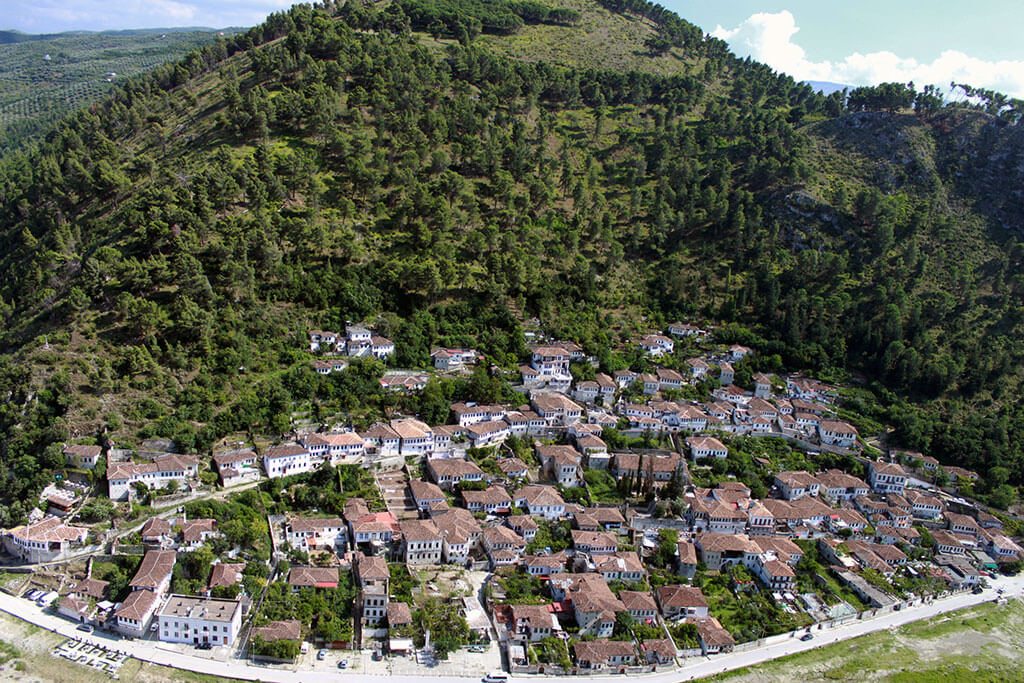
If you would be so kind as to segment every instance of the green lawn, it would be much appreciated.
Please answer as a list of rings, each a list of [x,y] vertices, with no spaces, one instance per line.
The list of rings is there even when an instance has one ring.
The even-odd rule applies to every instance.
[[[985,604],[939,617],[906,625],[897,629],[868,635],[717,676],[711,680],[754,681],[829,680],[939,681],[1010,681],[1024,678],[1020,670],[1020,653],[1024,647],[1024,604],[1015,600],[1006,605]]]

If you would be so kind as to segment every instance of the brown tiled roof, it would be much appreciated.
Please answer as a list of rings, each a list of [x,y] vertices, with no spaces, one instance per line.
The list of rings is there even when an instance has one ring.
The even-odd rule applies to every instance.
[[[357,575],[361,585],[369,581],[382,580],[386,580],[390,578],[390,571],[383,557],[379,556],[371,556],[359,555],[357,562]]]
[[[79,541],[86,537],[87,529],[65,525],[61,520],[55,517],[48,517],[36,523],[12,528],[8,533],[15,537],[23,540],[49,543]]]
[[[158,517],[154,517],[146,521],[139,534],[145,539],[158,537],[164,535],[170,534],[172,527],[170,521]]]
[[[209,533],[215,531],[217,522],[213,519],[195,519],[186,521],[183,525],[182,529],[183,539],[186,543],[192,543],[201,540],[203,533]]]
[[[252,451],[242,451],[244,452],[224,453],[218,453],[213,456],[214,461],[218,468],[232,465],[247,460],[256,460],[256,453]]]
[[[696,539],[704,552],[729,552],[727,551],[756,553],[760,551],[750,540],[745,534],[708,533],[698,534]]]
[[[409,484],[414,500],[418,503],[422,501],[441,500],[446,500],[446,496],[438,486],[434,483],[417,480],[412,480]]]
[[[176,552],[172,550],[149,550],[145,554],[136,573],[129,584],[130,587],[154,590],[166,579],[171,575],[176,559]]]
[[[701,617],[697,618],[688,618],[687,622],[694,623],[697,625],[700,638],[710,647],[726,647],[735,645],[735,640],[727,630],[723,628],[718,620],[713,617]]]
[[[510,608],[513,624],[517,623],[524,620],[530,622],[532,627],[543,626],[550,627],[552,623],[552,617],[547,605],[511,605]]]
[[[595,567],[597,571],[601,573],[612,572],[644,572],[644,566],[635,552],[631,551],[618,551],[614,553],[599,556],[594,558]]]
[[[653,598],[650,593],[638,591],[621,591],[618,595],[626,610],[656,610],[657,606]]]
[[[302,454],[307,452],[305,448],[299,445],[282,445],[280,446],[272,447],[267,449],[264,454],[266,458],[271,459],[294,456]]]
[[[245,564],[241,563],[220,563],[213,565],[209,581],[208,587],[212,589],[217,586],[231,586],[239,583],[242,579]]]
[[[426,520],[404,520],[399,523],[401,532],[406,541],[421,541],[440,540],[441,536],[437,527],[432,521]]]
[[[100,600],[104,599],[107,587],[109,586],[109,582],[100,580],[93,578],[84,578],[75,586],[72,592],[77,594],[84,595]]]
[[[860,479],[851,475],[836,469],[832,469],[818,475],[818,480],[825,489],[832,488],[859,488],[866,489],[870,488],[867,484]]]
[[[90,607],[89,601],[72,595],[67,595],[59,602],[59,607],[70,610],[80,615],[84,615],[87,614]]]
[[[148,612],[155,608],[159,598],[156,593],[148,590],[138,590],[130,593],[119,608],[116,610],[115,615],[120,619],[125,619],[142,620]]]
[[[618,509],[609,507],[594,507],[585,509],[585,512],[603,524],[614,523],[625,523],[624,517]]]
[[[701,590],[695,587],[680,585],[669,585],[656,588],[656,592],[659,602],[663,609],[671,608],[708,607],[707,602]]]
[[[504,474],[508,475],[513,472],[520,472],[525,471],[528,469],[524,462],[521,459],[512,457],[514,458],[505,458],[497,461],[498,466]]]
[[[896,463],[879,462],[871,462],[870,465],[871,469],[881,474],[897,476],[906,476],[902,466]],[[824,422],[822,426],[824,427]]]
[[[99,456],[101,454],[102,450],[100,446],[92,445],[66,445],[63,450],[65,454],[91,458]]]
[[[549,506],[564,505],[564,501],[553,486],[527,485],[514,494],[513,499],[524,498],[530,505],[539,506]]]
[[[510,527],[515,528],[519,528],[525,531],[528,530],[538,529],[539,525],[534,521],[532,517],[528,515],[511,515],[506,520]]]
[[[534,555],[528,555],[523,558],[524,564],[528,567],[548,567],[563,568],[568,558],[566,554],[562,551],[549,555],[540,556]]]
[[[301,638],[302,626],[301,622],[295,619],[279,621],[273,621],[263,626],[254,629],[254,635],[261,637],[266,642],[274,642],[282,640],[292,640],[297,641]]]
[[[676,648],[674,642],[670,639],[665,638],[661,639],[644,639],[642,646],[646,652],[652,652],[657,653],[663,659],[673,659],[676,655]]]
[[[428,468],[438,477],[446,476],[451,477],[460,477],[472,474],[482,474],[482,470],[474,463],[460,458],[434,458],[427,461]]]
[[[616,548],[618,544],[617,538],[612,534],[604,532],[594,532],[575,529],[571,531],[571,534],[574,546],[585,545],[592,547],[606,548],[604,547]]]
[[[517,533],[508,527],[502,526],[493,526],[484,529],[483,534],[489,545],[494,546],[494,545],[511,544],[516,547],[525,547],[526,543],[524,539]]]
[[[289,586],[297,587],[336,587],[339,579],[338,568],[323,568],[302,566],[300,567],[292,567],[289,572],[288,579]]]
[[[679,560],[681,564],[697,565],[696,549],[693,543],[689,541],[682,541],[678,543]]]
[[[462,491],[462,496],[467,505],[472,502],[478,503],[482,505],[511,505],[511,499],[503,487],[491,486],[484,490],[480,491],[472,491],[468,490]]]
[[[390,602],[387,606],[387,617],[389,626],[398,626],[412,624],[412,617],[410,608],[408,604],[403,602]]]
[[[592,641],[577,641],[573,645],[577,661],[586,661],[592,663],[607,663],[611,657],[635,655],[632,643],[623,641],[594,640]]]
[[[344,519],[349,522],[353,522],[369,514],[369,509],[365,502],[362,498],[353,498],[346,501],[343,510]]]

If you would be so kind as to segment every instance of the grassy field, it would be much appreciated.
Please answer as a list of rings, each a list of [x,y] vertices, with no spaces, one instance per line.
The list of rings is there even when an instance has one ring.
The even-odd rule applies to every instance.
[[[213,40],[217,33],[210,31],[174,31],[163,34],[158,32],[128,33],[90,33],[62,35],[45,40],[36,40],[0,45],[0,155],[26,138],[44,133],[53,122],[82,105],[98,100],[119,83]]]
[[[55,681],[74,681],[78,683],[105,683],[111,680],[109,675],[71,662],[65,659],[51,656],[53,649],[63,642],[66,638],[0,612],[0,680]],[[169,683],[179,681],[201,683],[229,680],[158,666],[130,658],[119,671],[119,679],[149,683]]]
[[[546,4],[577,10],[581,15],[580,21],[572,26],[541,24],[529,24],[513,35],[480,35],[475,43],[517,60],[543,62],[569,67],[647,72],[662,75],[678,75],[688,73],[698,64],[682,56],[682,50],[675,48],[663,55],[653,55],[644,44],[645,40],[657,32],[652,22],[639,16],[615,13],[586,0],[548,0]],[[418,37],[426,46],[440,49],[454,40],[449,39],[436,40],[425,33],[417,33]]]
[[[798,680],[811,681],[830,680],[847,681],[858,680],[914,682],[967,681],[1024,681],[1024,673],[1020,670],[1022,650],[1024,646],[1024,603],[1014,600],[1005,605],[986,604],[883,632],[869,635],[717,676],[712,679],[755,683]]]

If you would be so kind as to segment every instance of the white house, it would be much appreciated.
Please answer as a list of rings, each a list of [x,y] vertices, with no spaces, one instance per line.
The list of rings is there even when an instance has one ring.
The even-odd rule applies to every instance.
[[[845,422],[828,420],[824,420],[819,423],[818,428],[820,438],[823,444],[833,445],[848,448],[852,448],[856,445],[858,434],[856,427]]]
[[[300,517],[288,521],[285,526],[285,539],[293,548],[306,552],[318,548],[326,547],[331,549],[344,551],[347,547],[347,523],[340,518],[304,518]]]
[[[164,642],[195,644],[208,643],[215,646],[232,645],[241,627],[241,601],[211,598],[199,598],[182,595],[171,595],[158,616],[158,638]]]
[[[703,337],[707,335],[706,331],[698,327],[688,323],[685,324],[678,322],[668,325],[668,333],[673,336],[684,338],[689,337]]]
[[[96,465],[98,460],[102,453],[101,447],[93,445],[65,445],[63,451],[65,458],[71,462],[74,466],[83,469],[92,469]]]
[[[277,478],[312,471],[312,465],[309,452],[303,446],[296,444],[276,446],[269,448],[264,452],[263,461],[264,470],[269,478]]]
[[[528,485],[513,494],[513,501],[516,506],[525,508],[532,515],[538,515],[550,519],[557,519],[565,516],[565,503],[555,488],[548,486]]]
[[[869,482],[875,491],[881,493],[903,493],[907,477],[902,467],[898,464],[872,461],[869,465]]]
[[[687,437],[686,442],[691,451],[691,455],[694,460],[701,458],[712,457],[722,459],[726,458],[728,454],[728,448],[714,437],[704,436],[697,436],[693,437]]]
[[[674,349],[674,344],[673,340],[662,335],[651,334],[653,335],[647,335],[638,340],[638,345],[646,354],[657,357],[672,353]]]
[[[60,559],[72,548],[85,542],[88,532],[85,528],[68,526],[56,517],[47,517],[38,522],[24,526],[19,526],[4,532],[3,537],[5,549],[12,555],[30,563],[48,562]]]
[[[109,465],[107,474],[108,484],[108,497],[112,500],[129,500],[133,493],[134,487],[137,483],[144,483],[151,490],[163,489],[172,481],[181,486],[189,479],[195,478],[198,473],[198,459],[192,456],[170,454],[157,457],[153,462],[145,463],[120,462]]]
[[[563,395],[555,393],[544,393],[533,396],[531,402],[538,415],[542,418],[551,426],[567,426],[579,422],[583,411],[581,407]]]

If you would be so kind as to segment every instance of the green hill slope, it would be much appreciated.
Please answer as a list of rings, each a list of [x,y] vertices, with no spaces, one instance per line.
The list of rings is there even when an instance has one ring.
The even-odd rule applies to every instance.
[[[851,372],[870,378],[875,396],[850,402],[869,419],[893,424],[902,443],[993,474],[979,490],[1007,505],[1024,479],[1018,338],[1023,331],[1019,204],[991,199],[1020,188],[1018,128],[980,112],[918,108],[916,113],[855,112],[757,64],[737,59],[697,29],[649,4],[605,10],[579,2],[576,14],[555,15],[533,3],[489,2],[454,11],[442,4],[396,2],[383,9],[343,7],[336,16],[302,6],[116,91],[106,102],[67,120],[33,156],[11,158],[0,171],[1,344],[11,352],[0,363],[1,494],[8,502],[22,497],[62,465],[54,441],[87,434],[119,442],[152,435],[172,437],[183,447],[206,451],[217,438],[239,431],[282,431],[295,404],[332,405],[361,425],[396,408],[394,399],[382,396],[369,366],[338,380],[317,377],[302,351],[305,330],[367,319],[395,340],[399,366],[426,365],[431,344],[475,344],[497,365],[513,370],[524,350],[522,318],[536,316],[550,333],[580,341],[610,371],[633,361],[617,349],[632,335],[683,316],[723,323],[721,339],[755,345],[765,369],[804,369],[839,379]],[[602,22],[642,24],[602,61],[584,41],[570,54],[555,51],[565,35],[602,36]],[[494,388],[481,382],[469,386],[470,397],[488,399]],[[637,55],[637,43],[662,57]]]

